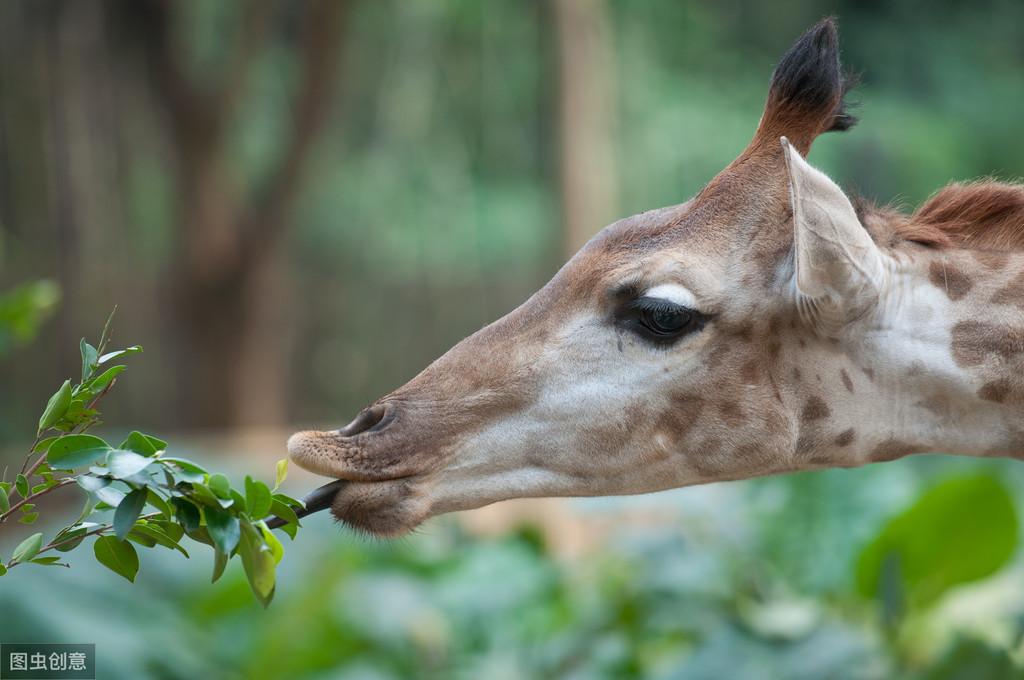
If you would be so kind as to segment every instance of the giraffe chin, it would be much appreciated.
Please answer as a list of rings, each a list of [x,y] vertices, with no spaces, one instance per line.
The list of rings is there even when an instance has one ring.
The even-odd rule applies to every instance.
[[[414,479],[404,478],[389,481],[348,483],[337,492],[331,506],[331,514],[341,523],[355,530],[380,538],[392,538],[401,536],[413,530],[429,516],[429,504],[426,497]]]

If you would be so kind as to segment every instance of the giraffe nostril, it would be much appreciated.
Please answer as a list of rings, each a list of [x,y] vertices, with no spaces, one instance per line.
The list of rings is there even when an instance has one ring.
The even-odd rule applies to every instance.
[[[374,404],[360,412],[354,420],[346,426],[337,431],[340,436],[347,437],[351,437],[365,432],[380,424],[383,420],[386,413],[386,407],[381,404]]]

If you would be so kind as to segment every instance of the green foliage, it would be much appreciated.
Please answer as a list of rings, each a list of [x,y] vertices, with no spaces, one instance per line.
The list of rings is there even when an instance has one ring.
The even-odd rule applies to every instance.
[[[981,579],[995,572],[1008,562],[1016,550],[1018,538],[1018,522],[1012,499],[1002,483],[989,475],[953,478],[939,483],[927,491],[912,505],[890,521],[860,555],[856,568],[857,590],[865,597],[880,599],[887,610],[895,615],[905,606],[916,609],[932,605],[947,591],[956,586]]]
[[[54,282],[46,280],[24,284],[0,295],[0,356],[6,354],[12,346],[27,342],[36,336],[42,323],[48,318],[55,308],[60,298],[60,290]]]
[[[284,548],[262,521],[274,514],[289,522],[283,528],[293,539],[299,524],[295,510],[302,503],[270,489],[267,484],[246,475],[244,493],[233,488],[226,474],[211,473],[188,459],[166,455],[168,442],[134,430],[117,447],[86,431],[99,423],[99,404],[127,366],[102,367],[112,360],[143,351],[137,346],[106,352],[111,323],[109,318],[97,346],[80,341],[81,379],[76,384],[67,379],[48,401],[38,423],[36,440],[13,482],[0,481],[0,526],[19,514],[19,523],[30,524],[38,519],[37,502],[60,487],[75,485],[86,494],[85,508],[73,523],[59,530],[51,541],[44,544],[43,533],[35,533],[20,543],[7,562],[0,561],[0,577],[19,564],[61,565],[59,556],[37,556],[48,551],[70,552],[92,537],[96,561],[134,583],[140,564],[136,546],[151,548],[159,546],[190,556],[181,543],[184,537],[214,548],[214,582],[221,576],[230,558],[239,555],[257,600],[266,607],[274,595],[276,567]],[[284,459],[275,468],[275,491],[288,472]],[[94,516],[113,510],[111,522],[90,521]]]
[[[116,573],[133,583],[139,569],[139,559],[136,551],[132,544],[116,537],[107,535],[98,537],[94,543],[94,551],[97,561]]]

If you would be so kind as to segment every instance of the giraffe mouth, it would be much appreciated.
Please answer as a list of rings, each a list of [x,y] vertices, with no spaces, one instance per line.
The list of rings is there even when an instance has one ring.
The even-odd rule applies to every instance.
[[[328,509],[337,520],[354,529],[380,537],[398,536],[412,529],[428,516],[429,503],[423,481],[430,476],[434,468],[423,441],[411,438],[389,427],[396,418],[394,406],[376,404],[363,411],[351,424],[339,430],[298,432],[288,440],[289,457],[303,469],[335,479],[311,492],[303,499],[307,506],[298,516],[303,517]]]

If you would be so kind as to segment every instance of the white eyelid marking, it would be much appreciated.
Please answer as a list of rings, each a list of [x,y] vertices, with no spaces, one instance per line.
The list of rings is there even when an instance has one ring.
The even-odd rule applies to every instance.
[[[647,290],[643,295],[643,297],[667,300],[676,304],[692,309],[696,309],[696,299],[692,292],[680,285],[676,284],[661,284]]]

